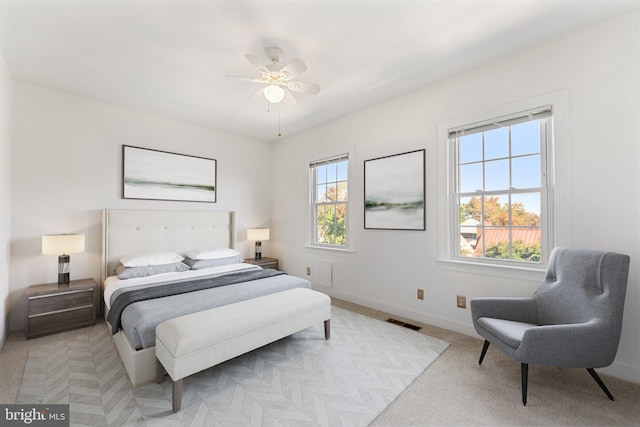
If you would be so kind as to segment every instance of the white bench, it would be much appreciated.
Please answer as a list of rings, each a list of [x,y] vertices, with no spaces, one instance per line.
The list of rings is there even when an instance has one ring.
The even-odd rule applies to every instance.
[[[327,295],[305,288],[296,288],[167,320],[158,325],[156,329],[156,379],[158,383],[163,381],[165,369],[172,380],[173,412],[179,412],[182,398],[183,378],[310,327],[319,322],[324,322],[325,340],[330,338],[330,318],[331,314],[330,299]]]

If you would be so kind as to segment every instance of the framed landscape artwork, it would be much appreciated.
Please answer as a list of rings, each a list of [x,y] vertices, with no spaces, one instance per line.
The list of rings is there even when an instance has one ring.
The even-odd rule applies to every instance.
[[[364,161],[364,229],[413,230],[425,230],[425,149],[413,151]]]
[[[123,199],[141,199],[183,201],[206,202],[215,203],[217,186],[217,161],[212,159],[123,145]]]

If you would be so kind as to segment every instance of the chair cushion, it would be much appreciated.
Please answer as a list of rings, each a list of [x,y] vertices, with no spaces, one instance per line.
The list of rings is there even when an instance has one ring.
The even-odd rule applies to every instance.
[[[479,326],[480,326],[501,340],[506,344],[515,349],[519,348],[523,336],[526,330],[537,327],[540,325],[501,319],[485,317],[480,317],[477,322]]]

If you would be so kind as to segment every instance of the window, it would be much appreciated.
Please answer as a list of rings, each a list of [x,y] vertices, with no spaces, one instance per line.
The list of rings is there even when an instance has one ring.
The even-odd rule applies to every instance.
[[[493,263],[522,263],[526,265],[540,264],[546,261],[549,245],[548,232],[551,228],[549,222],[551,207],[548,195],[547,148],[551,133],[551,106],[539,109],[449,130],[449,143],[452,150],[453,182],[451,197],[453,257],[459,259]]]
[[[345,248],[349,245],[348,228],[348,154],[311,163],[309,167],[310,171],[311,216],[312,232],[311,241],[312,245],[330,247]]]

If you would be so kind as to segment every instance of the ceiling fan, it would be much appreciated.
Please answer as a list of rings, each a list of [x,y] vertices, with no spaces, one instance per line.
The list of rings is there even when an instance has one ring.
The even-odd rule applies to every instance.
[[[301,60],[297,58],[290,61],[287,65],[283,66],[279,64],[284,53],[283,50],[277,47],[266,48],[266,53],[271,62],[270,64],[263,65],[257,56],[250,54],[246,54],[245,58],[258,69],[260,75],[256,78],[245,77],[228,75],[227,77],[266,85],[257,91],[251,98],[258,96],[262,93],[269,103],[277,103],[281,102],[286,105],[292,105],[297,102],[291,92],[314,94],[318,93],[320,88],[317,84],[293,80],[297,76],[307,70],[306,64]]]

